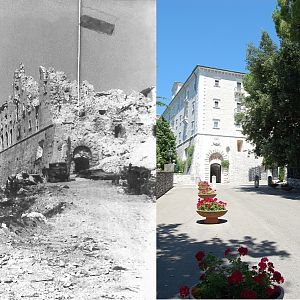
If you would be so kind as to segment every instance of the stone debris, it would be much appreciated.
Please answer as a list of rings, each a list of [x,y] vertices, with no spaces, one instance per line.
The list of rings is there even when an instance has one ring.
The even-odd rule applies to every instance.
[[[23,64],[14,72],[13,94],[10,98],[0,109],[0,119],[1,129],[0,148],[5,149],[0,155],[0,164],[4,179],[14,173],[19,173],[22,169],[28,175],[25,179],[24,174],[17,175],[17,180],[33,185],[43,180],[43,176],[51,181],[53,177],[58,177],[58,181],[67,181],[70,174],[78,174],[82,171],[102,170],[108,174],[120,174],[124,167],[132,166],[154,170],[156,165],[155,140],[154,132],[155,122],[155,87],[147,88],[140,93],[134,91],[126,95],[122,90],[114,89],[103,92],[96,92],[91,84],[86,81],[81,82],[79,92],[77,82],[69,80],[64,72],[56,71],[52,68],[40,67],[40,78],[36,82],[32,77],[25,74],[24,65]],[[65,163],[65,170],[59,170],[59,176],[52,176],[51,166]],[[13,178],[9,184],[13,185]]]
[[[29,212],[31,213],[26,213],[21,215],[21,219],[26,219],[42,222],[46,223],[47,221],[46,217],[42,214],[38,212]]]

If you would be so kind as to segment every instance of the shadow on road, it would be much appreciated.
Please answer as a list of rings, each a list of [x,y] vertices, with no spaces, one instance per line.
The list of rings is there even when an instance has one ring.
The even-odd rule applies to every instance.
[[[226,223],[228,221],[225,219],[220,219],[219,217],[218,221],[219,219],[219,223],[212,224],[206,223],[205,224],[205,220],[200,220],[196,221],[197,224],[210,225],[214,225]]]
[[[195,258],[195,253],[200,250],[207,252],[211,252],[223,258],[225,249],[229,247],[235,249],[242,245],[247,247],[249,251],[248,254],[251,257],[260,258],[265,256],[289,257],[289,253],[283,250],[278,250],[275,242],[267,240],[261,241],[256,241],[256,238],[249,236],[245,236],[242,240],[232,239],[226,241],[219,238],[213,238],[210,240],[200,241],[190,238],[187,234],[178,232],[178,227],[183,224],[160,224],[157,228],[157,299],[163,299],[174,298],[178,292],[179,287],[184,284],[191,286],[195,284],[199,276],[199,270]]]
[[[292,200],[300,200],[300,193],[299,189],[294,189],[290,191],[285,191],[283,190],[279,187],[273,188],[266,185],[262,185],[257,188],[253,186],[246,185],[242,185],[240,186],[235,188],[235,190],[243,192],[250,192],[265,195],[273,195],[280,196],[287,199]]]

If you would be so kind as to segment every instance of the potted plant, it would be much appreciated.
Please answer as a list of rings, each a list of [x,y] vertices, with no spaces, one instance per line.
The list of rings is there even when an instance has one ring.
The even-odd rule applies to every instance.
[[[215,198],[206,198],[202,199],[200,198],[198,199],[197,208],[197,212],[200,216],[205,217],[204,223],[211,224],[216,224],[220,221],[217,219],[227,213],[226,205],[228,204]]]
[[[216,191],[213,189],[212,188],[207,181],[200,181],[198,184],[198,193],[199,197],[203,198],[210,197],[215,197],[216,195]]]
[[[237,253],[233,253],[231,248],[226,249],[224,253],[225,258],[221,259],[209,253],[207,255],[202,251],[197,252],[195,256],[197,260],[201,273],[198,283],[191,288],[185,285],[180,287],[179,295],[181,299],[237,299],[245,298],[248,299],[283,299],[283,288],[279,285],[285,281],[280,272],[275,271],[273,263],[266,257],[261,258],[260,262],[256,266],[250,267],[248,263],[242,261],[240,258],[248,253],[248,249],[244,247],[239,247]]]

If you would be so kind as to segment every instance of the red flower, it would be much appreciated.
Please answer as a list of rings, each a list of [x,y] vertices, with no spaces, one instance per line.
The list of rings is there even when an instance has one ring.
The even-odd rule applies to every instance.
[[[264,278],[266,278],[266,274],[264,273],[262,273],[257,275],[253,278],[256,283],[261,283]]]
[[[261,262],[267,262],[269,259],[267,257],[263,257],[261,260]]]
[[[184,285],[180,287],[179,292],[180,296],[183,297],[188,297],[189,295],[189,287],[185,285]]]
[[[202,251],[198,251],[195,256],[198,261],[202,261],[203,257],[204,259],[205,254],[206,253]]]
[[[274,268],[274,266],[272,262],[268,262],[268,264],[267,262],[268,266]]]
[[[233,250],[231,248],[227,248],[224,253],[225,257],[226,256]]]
[[[257,297],[257,293],[255,291],[248,289],[246,289],[240,292],[242,293],[240,294],[241,298],[250,299],[256,299]]]
[[[205,278],[205,273],[202,273],[200,276],[200,280],[202,280],[202,282]]]
[[[272,280],[274,280],[278,283],[282,283],[284,282],[284,278],[282,276],[280,272],[276,271],[274,271],[273,275]]]
[[[269,272],[274,273],[274,268],[270,267],[268,269]]]
[[[239,271],[234,271],[228,278],[228,282],[231,283],[238,283],[242,281],[243,279],[243,274]]]
[[[248,253],[248,249],[245,247],[241,247],[237,249],[239,250],[238,251],[242,257],[243,256],[246,255]]]
[[[264,262],[260,262],[259,264],[258,262],[259,270],[263,270],[262,271],[266,269],[267,268],[267,264]]]

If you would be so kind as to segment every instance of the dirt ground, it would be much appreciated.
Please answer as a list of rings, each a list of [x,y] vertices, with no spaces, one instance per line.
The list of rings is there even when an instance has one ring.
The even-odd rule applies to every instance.
[[[31,196],[18,201],[27,201],[31,198],[30,207],[26,210],[41,212],[47,216],[46,222],[28,222],[26,226],[8,220],[0,229],[0,299],[143,299],[155,299],[155,289],[155,203],[147,196],[126,195],[120,187],[113,186],[108,182],[79,179],[65,184],[41,184],[31,189]],[[7,214],[9,207],[1,207],[0,215]]]

